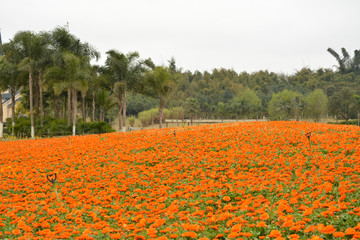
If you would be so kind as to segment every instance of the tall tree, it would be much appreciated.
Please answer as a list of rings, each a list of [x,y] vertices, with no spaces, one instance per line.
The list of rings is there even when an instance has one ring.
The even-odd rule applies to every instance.
[[[15,55],[12,48],[10,45],[4,44],[3,47],[6,47],[6,53],[5,55],[0,58],[2,58],[0,62],[0,88],[2,88],[2,90],[9,89],[10,94],[11,98],[12,122],[12,129],[11,134],[14,135],[15,117],[15,95],[18,90],[24,82],[18,69],[18,65],[19,59],[16,59],[16,53]]]
[[[39,97],[40,119],[40,126],[43,127],[44,115],[43,91],[44,85],[44,80],[43,76],[44,72],[47,68],[51,66],[52,62],[52,61],[51,57],[53,53],[53,48],[52,50],[49,46],[51,38],[50,34],[45,32],[40,32],[39,37],[41,40],[43,45],[42,52],[39,56],[39,57],[35,63],[35,66],[37,74],[37,81],[39,89]]]
[[[108,95],[108,91],[106,89],[102,89],[98,91],[96,95],[96,100],[99,110],[99,121],[105,121],[105,118],[107,111],[116,105],[116,99],[113,97]]]
[[[113,85],[113,91],[117,93],[118,102],[119,118],[119,128],[120,128],[121,111],[122,109],[122,123],[123,121],[122,131],[126,131],[126,95],[128,90],[133,88],[138,82],[140,75],[143,71],[142,62],[138,61],[139,56],[138,52],[131,52],[126,55],[115,50],[111,50],[107,52],[107,58],[106,63],[107,69],[107,73]]]
[[[95,66],[91,66],[89,73],[90,78],[88,84],[88,90],[90,91],[91,97],[91,121],[95,121],[95,117],[96,101],[96,95],[100,88],[101,90],[102,86],[102,83],[105,82],[106,78],[102,76],[99,75],[99,70],[100,70],[99,66],[93,65]]]
[[[76,135],[76,130],[77,108],[77,90],[81,89],[82,82],[88,77],[89,73],[89,59],[86,57],[78,57],[71,53],[63,53],[63,58],[64,64],[62,67],[54,66],[48,69],[46,73],[46,78],[56,79],[59,80],[59,83],[55,85],[55,91],[60,91],[66,88],[70,90],[72,97],[72,130],[73,135]]]
[[[81,103],[82,115],[82,119],[85,123],[86,121],[86,107],[85,98],[87,93],[89,89],[89,85],[87,79],[83,79],[78,82],[78,88],[81,94]]]
[[[20,55],[24,57],[19,64],[19,69],[23,71],[27,72],[29,81],[29,88],[30,108],[31,130],[31,138],[35,137],[34,121],[33,104],[33,83],[34,79],[33,79],[36,68],[37,63],[43,54],[46,48],[46,42],[40,36],[33,33],[29,31],[23,31],[17,33],[14,37],[13,41],[18,47]]]
[[[255,92],[249,89],[241,89],[233,99],[231,102],[230,108],[232,112],[236,114],[236,117],[246,117],[244,118],[252,117],[256,117],[259,112],[261,108],[261,101],[259,97],[257,96]]]
[[[93,59],[93,58],[98,59],[100,55],[98,51],[95,50],[91,45],[87,43],[83,43],[75,36],[70,33],[66,27],[56,27],[51,33],[51,44],[55,50],[52,55],[54,63],[57,67],[64,67],[65,64],[63,56],[64,56],[64,53],[70,53],[80,58],[84,58]],[[71,97],[73,93],[71,89],[72,83],[64,84],[63,80],[61,86],[66,88],[68,100],[67,98],[68,105],[67,103],[68,109],[68,125],[70,125],[72,116],[71,117],[72,109],[71,107],[72,103]]]
[[[162,128],[163,114],[163,109],[166,101],[171,94],[172,94],[176,87],[177,81],[175,75],[171,75],[169,68],[160,66],[162,67],[157,67],[153,70],[148,72],[145,78],[145,83],[146,89],[145,94],[152,96],[154,96],[159,99],[159,128]]]
[[[1,70],[3,75],[2,77],[3,82],[9,90],[11,96],[12,116],[12,135],[14,135],[15,117],[15,94],[24,83],[25,85],[25,78],[24,74],[20,74],[20,72],[18,69],[18,65],[22,59],[23,55],[22,55],[20,50],[19,44],[15,44],[14,40],[9,42],[1,45],[0,49],[3,56]]]
[[[360,50],[355,50],[354,53],[354,57],[352,58],[351,59],[350,55],[345,48],[341,48],[342,56],[342,57],[334,50],[332,48],[328,48],[327,51],[335,58],[339,65],[338,69],[341,74],[345,74],[348,73],[353,72],[356,74],[360,74]]]
[[[327,114],[328,106],[328,99],[327,97],[322,90],[318,89],[317,89],[312,92],[306,97],[306,112],[307,116],[311,118],[316,122],[320,121],[321,117],[325,116]]]
[[[333,94],[329,99],[329,107],[330,113],[339,118],[345,119],[347,121],[352,118],[356,116],[356,100],[354,96],[354,90],[350,88],[342,88],[341,90]]]
[[[274,119],[287,120],[291,118],[296,118],[298,119],[303,109],[303,105],[302,102],[305,102],[301,99],[303,98],[302,94],[286,89],[281,92],[273,95],[269,103],[268,109],[270,116]]]
[[[200,108],[200,105],[196,98],[187,98],[185,104],[185,113],[190,119],[191,126],[193,123],[193,118],[196,117],[199,112]]]

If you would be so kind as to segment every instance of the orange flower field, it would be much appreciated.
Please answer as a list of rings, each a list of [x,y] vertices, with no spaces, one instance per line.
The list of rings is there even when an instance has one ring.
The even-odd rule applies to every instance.
[[[246,123],[222,124],[120,133],[59,138],[0,142],[0,239],[200,239],[360,239],[360,127],[299,122],[255,122]]]

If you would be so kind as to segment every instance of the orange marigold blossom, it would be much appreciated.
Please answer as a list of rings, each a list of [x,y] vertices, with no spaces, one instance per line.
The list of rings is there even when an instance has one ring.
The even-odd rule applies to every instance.
[[[224,201],[228,202],[232,199],[228,196],[224,196],[223,199]]]
[[[336,230],[333,225],[327,225],[327,226],[321,229],[321,232],[325,234],[331,234],[335,232]]]
[[[261,220],[265,220],[269,219],[269,217],[268,213],[264,212],[266,213],[261,214],[260,218]]]
[[[185,232],[181,235],[184,237],[187,237],[196,238],[197,236],[198,235],[194,232]]]
[[[344,237],[345,235],[345,233],[341,232],[334,232],[333,235],[335,237]]]
[[[268,234],[268,237],[273,238],[281,237],[282,235],[280,231],[276,230],[271,230],[270,234]]]
[[[20,235],[21,233],[21,231],[17,228],[13,230],[12,233],[12,234],[16,235]]]

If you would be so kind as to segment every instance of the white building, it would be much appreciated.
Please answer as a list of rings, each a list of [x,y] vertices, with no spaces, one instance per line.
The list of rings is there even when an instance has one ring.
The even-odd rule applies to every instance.
[[[2,98],[3,116],[3,120],[5,123],[6,118],[11,118],[12,116],[12,108],[11,95],[9,91],[9,90],[2,92]],[[15,104],[19,101],[21,100],[21,95],[19,90],[15,95]]]

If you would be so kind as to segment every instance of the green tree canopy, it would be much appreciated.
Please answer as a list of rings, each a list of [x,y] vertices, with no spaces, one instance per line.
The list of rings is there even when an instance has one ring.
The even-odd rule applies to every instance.
[[[337,118],[344,119],[347,121],[352,118],[356,117],[356,107],[357,103],[355,97],[354,98],[355,92],[353,89],[349,88],[342,88],[341,90],[335,93],[330,97],[329,102],[329,107],[330,113],[337,117]]]
[[[249,118],[256,117],[259,112],[261,108],[261,101],[259,97],[257,96],[255,92],[247,88],[246,88],[239,91],[232,101],[230,107],[232,112],[236,114],[237,117]]]
[[[311,118],[316,122],[320,121],[321,117],[323,117],[327,114],[328,108],[328,99],[327,97],[322,90],[318,89],[317,89],[312,92],[306,97],[306,107],[305,112],[306,110],[306,115]]]
[[[145,78],[145,85],[147,90],[143,93],[155,97],[159,99],[159,128],[162,128],[163,112],[164,105],[165,103],[176,88],[177,81],[176,74],[171,74],[170,69],[166,67],[161,66],[154,69],[148,72]]]
[[[272,119],[283,120],[287,120],[291,118],[297,118],[301,116],[304,105],[303,95],[297,92],[296,92],[286,89],[281,92],[273,95],[269,103],[268,111],[269,111],[270,116]]]

